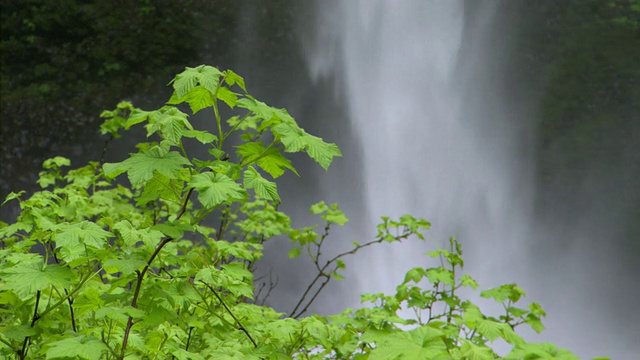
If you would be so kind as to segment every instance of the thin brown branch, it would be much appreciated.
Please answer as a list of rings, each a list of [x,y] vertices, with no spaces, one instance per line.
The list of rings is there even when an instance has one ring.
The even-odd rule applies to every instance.
[[[137,302],[140,292],[143,279],[153,262],[164,246],[173,240],[173,238],[167,236],[162,239],[149,259],[142,271],[137,271],[137,281],[136,286],[131,304],[132,308],[137,308]],[[123,342],[121,350],[120,359],[124,359],[126,349],[132,326],[134,325],[132,316],[129,315],[123,339]],[[190,197],[193,191],[193,187],[188,191],[181,208],[177,215],[176,220],[180,219],[185,212]]]
[[[30,326],[32,329],[39,318],[38,309],[41,296],[41,292],[39,289],[36,294],[36,298],[32,320]],[[26,356],[28,351],[27,346],[30,340],[30,336],[28,336],[24,339],[22,348],[19,352],[18,355],[20,360],[26,359]]]
[[[247,336],[254,346],[255,348],[259,347],[255,341],[251,336],[247,329],[244,327],[240,321],[233,313],[216,291],[212,286],[202,281],[201,282],[210,289],[217,299],[218,299],[225,309],[227,311],[237,324],[240,330],[244,332],[246,336]]]

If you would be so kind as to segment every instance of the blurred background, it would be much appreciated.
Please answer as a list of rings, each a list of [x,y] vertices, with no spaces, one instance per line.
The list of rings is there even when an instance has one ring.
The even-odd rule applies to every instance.
[[[410,267],[429,265],[421,255],[455,235],[466,248],[467,270],[485,288],[515,281],[548,311],[547,330],[533,340],[554,342],[585,358],[609,354],[614,359],[633,359],[639,352],[640,316],[636,310],[640,293],[640,36],[640,4],[637,0],[489,1],[246,1],[162,0],[120,1],[1,0],[0,198],[18,190],[37,191],[36,179],[44,159],[58,155],[69,157],[75,166],[100,158],[105,139],[99,136],[100,112],[126,99],[147,110],[161,106],[172,93],[166,85],[184,67],[206,63],[244,75],[249,93],[273,106],[286,108],[306,130],[340,146],[344,154],[326,173],[302,156],[293,159],[302,177],[287,175],[280,186],[285,207],[297,225],[311,225],[307,206],[317,201],[338,202],[353,222],[333,235],[330,251],[345,250],[354,239],[361,242],[373,236],[378,217],[410,213],[433,222],[427,243],[413,243],[364,252],[347,262],[347,280],[333,283],[312,311],[328,314],[359,304],[360,292],[391,291]],[[262,268],[279,276],[279,285],[268,302],[279,310],[288,311],[306,285],[312,269],[304,260],[294,262],[301,270],[291,274],[285,239],[271,246]],[[108,161],[121,161],[144,134],[134,131],[107,152]],[[0,220],[11,223],[18,214],[14,202],[0,208]]]

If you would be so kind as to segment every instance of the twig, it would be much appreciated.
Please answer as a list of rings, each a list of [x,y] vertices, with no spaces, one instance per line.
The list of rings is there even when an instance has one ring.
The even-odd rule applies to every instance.
[[[316,266],[319,270],[317,275],[307,288],[294,308],[291,312],[289,316],[297,319],[308,309],[310,305],[330,280],[332,278],[324,272],[333,263],[345,256],[354,254],[361,249],[385,241],[383,235],[376,240],[373,240],[364,244],[356,246],[352,250],[341,253],[328,260],[322,268],[320,268],[316,260]],[[297,312],[299,308],[303,305],[305,300],[318,280],[323,277],[327,280],[320,285],[320,286],[309,301],[300,312]],[[412,234],[405,232],[401,235],[395,236],[398,241],[406,238]]]
[[[244,332],[247,337],[248,337],[256,349],[258,347],[257,343],[255,341],[251,336],[248,331],[242,324],[238,318],[234,315],[230,309],[219,295],[212,286],[202,281],[200,282],[204,284],[204,285],[208,287],[230,315],[238,325],[239,329]]]
[[[136,286],[131,304],[132,308],[137,308],[137,302],[140,292],[142,282],[144,277],[151,266],[151,265],[164,246],[173,240],[173,238],[167,236],[162,239],[149,259],[142,271],[137,271],[137,281]],[[124,359],[125,352],[133,323],[133,317],[129,315],[123,338],[123,342],[121,350],[120,359]],[[177,215],[176,220],[180,219],[186,210],[189,199],[193,191],[192,187],[187,193],[183,204]]]
[[[33,328],[35,324],[40,317],[38,313],[39,302],[40,300],[41,295],[41,291],[39,289],[36,294],[36,298],[34,310],[30,327]],[[21,360],[26,358],[27,352],[28,351],[27,346],[30,340],[30,336],[28,336],[24,339],[22,348],[18,354]]]

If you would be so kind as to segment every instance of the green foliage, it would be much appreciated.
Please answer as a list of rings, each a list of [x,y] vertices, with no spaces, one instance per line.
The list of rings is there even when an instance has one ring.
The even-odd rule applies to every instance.
[[[188,68],[171,82],[174,92],[167,106],[155,111],[142,111],[125,102],[101,115],[106,120],[100,130],[113,136],[136,125],[145,125],[149,141],[138,145],[138,152],[117,163],[93,163],[65,172],[61,169],[71,163],[60,156],[46,161],[39,182],[43,190],[26,197],[24,192],[9,194],[4,201],[19,201],[21,212],[15,224],[0,224],[0,354],[6,358],[95,359],[426,359],[498,359],[490,344],[501,338],[513,347],[508,359],[571,359],[575,356],[550,344],[527,343],[513,330],[524,323],[541,332],[544,312],[535,302],[525,308],[516,306],[525,293],[513,283],[479,293],[504,305],[504,314],[497,317],[486,315],[475,305],[459,296],[461,287],[476,289],[479,285],[468,275],[459,273],[464,265],[460,243],[451,238],[449,249],[428,253],[440,262],[434,267],[411,269],[393,294],[364,294],[362,300],[371,304],[359,309],[348,309],[338,316],[303,316],[331,279],[343,279],[344,258],[374,244],[424,238],[422,232],[431,226],[426,220],[407,215],[395,220],[383,216],[374,239],[363,243],[355,242],[349,251],[325,257],[323,247],[333,226],[344,226],[349,220],[337,206],[321,202],[311,206],[310,213],[320,217],[325,227],[293,228],[289,216],[277,210],[281,200],[274,180],[288,170],[298,174],[283,152],[305,152],[326,170],[340,151],[337,146],[305,132],[286,111],[270,107],[247,94],[244,80],[235,73],[206,66]],[[288,316],[262,304],[268,295],[255,277],[255,263],[261,259],[264,246],[285,236],[294,244],[289,257],[307,254],[317,273]],[[178,106],[186,105],[194,112],[209,111],[213,131],[194,129]],[[186,141],[206,148],[209,158],[197,159],[186,152]],[[236,132],[241,140],[233,158],[227,139]],[[218,108],[224,103],[233,114],[225,123]]]

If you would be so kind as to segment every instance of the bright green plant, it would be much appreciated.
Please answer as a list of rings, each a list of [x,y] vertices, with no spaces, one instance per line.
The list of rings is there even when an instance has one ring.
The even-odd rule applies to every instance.
[[[539,332],[544,311],[534,302],[527,309],[514,306],[525,293],[516,285],[506,285],[480,293],[504,305],[505,313],[497,318],[484,315],[478,307],[459,297],[460,287],[478,288],[474,279],[460,273],[463,263],[460,244],[452,239],[450,249],[429,253],[441,262],[436,267],[411,269],[394,295],[368,294],[362,297],[371,306],[348,310],[337,316],[303,316],[332,278],[341,279],[345,257],[373,244],[419,238],[431,224],[408,215],[395,220],[383,217],[375,238],[332,257],[323,257],[322,249],[332,227],[349,221],[336,205],[314,204],[310,212],[321,217],[325,227],[292,228],[290,217],[278,210],[280,198],[275,180],[287,170],[298,173],[284,154],[303,151],[325,169],[341,154],[337,146],[305,132],[285,110],[273,108],[247,94],[244,80],[235,73],[204,65],[187,69],[172,80],[174,92],[166,106],[154,111],[141,111],[125,101],[103,115],[102,133],[114,139],[133,126],[144,125],[150,141],[137,144],[138,151],[119,163],[92,162],[78,169],[63,171],[69,160],[58,156],[46,161],[38,183],[44,189],[26,198],[24,192],[9,194],[5,201],[18,200],[22,211],[14,224],[0,224],[0,354],[6,358],[91,359],[348,359],[497,359],[490,345],[500,337],[514,347],[508,359],[576,359],[572,354],[549,344],[526,343],[513,329],[525,322]],[[288,237],[293,244],[289,256],[308,255],[317,273],[288,316],[262,304],[274,284],[254,279],[255,264],[261,259],[263,246]],[[193,114],[207,110],[212,117],[212,129],[194,129],[185,108]]]

